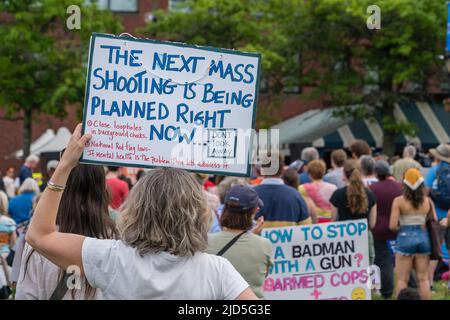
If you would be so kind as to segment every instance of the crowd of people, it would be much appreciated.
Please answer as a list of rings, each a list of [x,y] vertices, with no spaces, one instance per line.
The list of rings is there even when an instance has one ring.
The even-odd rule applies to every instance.
[[[280,153],[267,154],[263,165],[255,165],[252,178],[213,176],[171,168],[140,170],[135,178],[129,179],[119,167],[106,167],[77,163],[84,146],[90,138],[89,134],[82,136],[79,125],[58,161],[52,160],[47,165],[48,179],[39,185],[33,177],[33,171],[40,163],[36,155],[28,157],[17,175],[11,167],[0,180],[0,298],[39,299],[264,299],[263,285],[273,262],[271,242],[260,235],[263,228],[293,226],[359,219],[368,219],[370,263],[379,266],[381,273],[381,295],[385,298],[430,300],[438,264],[443,263],[435,244],[450,247],[450,145],[442,144],[429,151],[434,161],[431,168],[425,168],[417,159],[417,149],[412,145],[405,146],[402,158],[391,160],[380,154],[374,154],[366,142],[357,139],[348,149],[333,150],[328,167],[315,147],[303,148],[300,159],[288,165]],[[73,273],[80,275],[79,281],[67,282]]]

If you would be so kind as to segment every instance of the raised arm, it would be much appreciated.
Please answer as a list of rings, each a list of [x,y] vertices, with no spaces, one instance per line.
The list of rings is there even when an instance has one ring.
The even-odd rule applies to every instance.
[[[54,263],[65,270],[68,266],[77,265],[83,272],[81,253],[82,245],[85,237],[80,235],[64,233],[58,232],[56,226],[56,217],[62,195],[63,192],[52,190],[50,186],[45,189],[36,208],[28,230],[26,236],[26,241],[37,251]],[[71,170],[76,166],[81,155],[85,145],[91,138],[90,134],[81,135],[81,123],[76,128],[62,157],[50,181],[56,185],[65,186]]]

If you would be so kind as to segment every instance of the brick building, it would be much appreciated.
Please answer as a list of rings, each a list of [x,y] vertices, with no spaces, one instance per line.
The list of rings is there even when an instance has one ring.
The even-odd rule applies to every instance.
[[[169,0],[134,0],[129,1],[107,0],[99,0],[98,5],[104,9],[113,11],[122,19],[125,31],[131,33],[138,27],[144,26],[147,20],[151,18],[151,12],[158,9],[168,8],[169,4]],[[16,151],[22,149],[22,132],[23,122],[17,114],[18,120],[8,120],[4,119],[4,110],[0,108],[0,172],[4,173],[7,168],[12,166],[18,169],[22,161],[15,158],[12,154]],[[72,130],[77,122],[77,107],[73,106],[67,106],[66,108],[68,115],[62,120],[49,116],[37,115],[33,116],[32,141],[33,141],[43,134],[48,129],[53,129],[56,133],[59,127],[66,127]]]
[[[169,9],[182,0],[130,0],[126,1],[116,0],[97,0],[98,5],[105,10],[110,10],[123,20],[124,32],[132,34],[136,28],[143,26],[152,19],[152,12],[158,9]],[[17,114],[17,120],[8,120],[4,119],[4,110],[0,109],[0,172],[4,173],[8,167],[14,167],[18,169],[22,161],[13,156],[14,152],[22,148],[22,132],[23,122]],[[66,110],[69,114],[62,120],[58,119],[54,117],[42,115],[35,115],[33,118],[32,137],[31,141],[35,141],[39,137],[48,129],[53,129],[55,134],[60,127],[66,127],[71,131],[77,122],[77,106],[67,106]],[[322,103],[312,103],[299,100],[295,95],[288,95],[280,112],[281,119],[285,119],[294,116],[308,109],[320,107]]]

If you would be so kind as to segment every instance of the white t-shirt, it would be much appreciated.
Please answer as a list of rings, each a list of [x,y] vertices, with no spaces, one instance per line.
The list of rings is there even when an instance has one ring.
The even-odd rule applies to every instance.
[[[85,238],[82,249],[82,259],[85,276],[93,287],[100,288],[104,299],[174,299],[221,300],[236,299],[249,285],[234,268],[229,261],[224,258],[200,252],[191,257],[181,257],[162,252],[155,254],[150,253],[141,257],[136,249],[129,246],[118,240],[102,240],[91,238]]]

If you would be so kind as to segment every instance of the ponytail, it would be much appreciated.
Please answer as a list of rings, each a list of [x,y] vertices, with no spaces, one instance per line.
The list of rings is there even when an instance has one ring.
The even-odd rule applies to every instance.
[[[344,165],[344,172],[348,181],[347,196],[348,206],[353,214],[358,213],[365,213],[368,209],[368,199],[362,179],[361,171],[355,160],[347,160]]]

